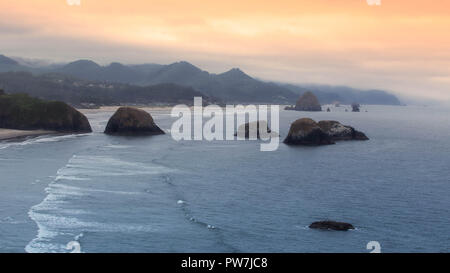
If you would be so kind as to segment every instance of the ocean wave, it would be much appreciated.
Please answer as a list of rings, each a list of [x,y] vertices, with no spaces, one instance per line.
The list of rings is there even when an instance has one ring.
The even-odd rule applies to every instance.
[[[16,146],[24,146],[38,144],[55,142],[64,141],[64,140],[76,138],[86,136],[90,134],[69,134],[67,135],[47,135],[36,137],[30,138],[23,141],[17,142],[0,142],[0,150]]]
[[[88,196],[95,194],[134,195],[145,194],[144,192],[104,189],[98,188],[98,180],[102,177],[118,176],[149,175],[164,173],[172,171],[171,169],[154,164],[146,164],[138,162],[129,162],[108,156],[74,155],[65,166],[58,170],[53,180],[44,190],[47,194],[43,201],[30,209],[28,215],[39,226],[36,238],[29,242],[25,248],[26,252],[68,252],[65,244],[60,241],[67,243],[76,235],[87,231],[102,232],[149,232],[154,230],[150,225],[144,224],[105,222],[83,220],[85,215],[94,215],[99,214],[84,207],[82,200],[97,201]]]

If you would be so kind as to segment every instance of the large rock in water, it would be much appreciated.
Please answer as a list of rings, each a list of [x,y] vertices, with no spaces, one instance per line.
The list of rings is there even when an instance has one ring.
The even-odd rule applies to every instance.
[[[315,121],[309,118],[303,118],[299,119],[292,123],[287,137],[285,138],[284,143],[290,145],[302,145],[313,146],[334,144],[335,143],[330,136],[323,131],[318,125]]]
[[[344,125],[337,121],[327,120],[323,121],[319,121],[317,125],[335,141],[344,140],[369,140],[369,138],[362,132],[356,130],[352,127]]]
[[[63,102],[53,101],[45,101],[31,97],[25,94],[15,94],[11,95],[2,93],[0,96],[0,128],[16,129],[23,130],[35,130],[39,129],[71,133],[86,133],[92,131],[87,118],[81,113],[74,108]]]
[[[310,225],[309,228],[316,229],[334,230],[341,231],[346,231],[352,229],[354,229],[353,225],[352,225],[348,223],[331,221],[317,221],[319,222],[315,222]]]
[[[303,94],[296,103],[295,110],[300,111],[322,111],[321,105],[320,104],[317,98],[313,93],[308,91]]]
[[[131,107],[120,107],[110,119],[108,123],[104,132],[105,134],[116,135],[154,135],[165,134],[154,122],[150,114],[143,110]]]

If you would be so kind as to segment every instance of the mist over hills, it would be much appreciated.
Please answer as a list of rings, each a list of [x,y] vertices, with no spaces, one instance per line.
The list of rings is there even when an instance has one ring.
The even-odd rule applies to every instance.
[[[370,90],[362,91],[354,88],[343,86],[316,85],[312,84],[293,85],[288,84],[283,84],[281,85],[296,93],[301,94],[307,91],[310,91],[314,93],[322,104],[330,104],[334,102],[339,102],[343,104],[350,104],[354,102],[357,102],[361,104],[396,105],[401,105],[400,100],[394,95],[382,90]]]
[[[61,65],[52,65],[37,67],[33,67],[22,64],[11,58],[0,55],[0,72],[23,71],[35,74],[34,83],[39,84],[44,82],[36,83],[37,76],[54,75],[67,76],[73,80],[77,79],[91,82],[91,84],[97,83],[111,83],[116,88],[123,90],[123,86],[119,88],[121,84],[130,89],[133,85],[134,90],[147,86],[157,86],[163,84],[172,84],[179,89],[183,87],[187,90],[194,91],[225,103],[265,103],[294,104],[300,95],[309,90],[314,92],[319,99],[320,103],[325,104],[337,101],[346,104],[357,102],[364,104],[377,104],[400,105],[400,101],[393,95],[381,90],[364,91],[347,87],[337,87],[321,85],[297,85],[266,82],[251,77],[238,68],[234,68],[226,72],[219,74],[210,73],[184,61],[167,65],[155,64],[126,65],[115,62],[105,66],[100,65],[90,60],[80,60]],[[99,90],[91,90],[91,98],[82,90],[76,90],[82,93],[78,99],[98,98],[102,95],[109,95]],[[23,79],[33,81],[29,74]],[[7,78],[2,76],[1,86]],[[119,99],[119,92],[116,96],[115,100]],[[51,92],[56,95],[60,93]],[[3,87],[8,91],[7,86]]]

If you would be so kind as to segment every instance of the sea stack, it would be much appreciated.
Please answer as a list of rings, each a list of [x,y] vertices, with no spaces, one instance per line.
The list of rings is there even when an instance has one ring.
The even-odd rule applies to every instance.
[[[292,122],[288,135],[284,141],[285,144],[292,145],[299,145],[314,146],[334,144],[335,141],[348,140],[368,140],[369,138],[362,132],[355,130],[353,127],[344,125],[337,121],[328,120],[317,122],[309,118],[297,119],[293,124]]]
[[[317,98],[313,93],[308,91],[303,94],[296,103],[295,110],[300,111],[322,111],[321,105],[320,104]]]
[[[318,126],[335,141],[344,140],[369,140],[369,138],[362,132],[355,130],[353,127],[344,125],[337,121],[327,120],[323,120],[325,121],[320,121],[318,122]]]
[[[110,119],[108,123],[104,132],[105,134],[114,135],[126,135],[130,136],[139,135],[139,136],[146,135],[159,135],[164,133],[154,122],[152,117],[150,114],[143,110],[132,107],[120,107]]]
[[[332,230],[341,231],[347,231],[353,229],[355,229],[354,226],[348,223],[331,221],[317,221],[319,222],[315,222],[310,225],[309,228],[314,229]]]
[[[299,145],[314,146],[335,144],[331,137],[320,128],[317,122],[309,118],[303,118],[299,119],[292,123],[287,137],[285,138],[284,143],[290,145]]]
[[[360,104],[356,103],[352,103],[351,108],[352,106],[352,112],[360,112]]]
[[[277,133],[271,131],[271,130],[268,125],[267,121],[262,121],[252,122],[243,124],[238,127],[237,131],[234,136],[242,137],[246,139],[248,139],[251,137],[256,137],[257,139],[264,138],[268,137]],[[262,130],[262,135],[260,135],[260,130]]]
[[[64,133],[85,133],[92,132],[88,119],[81,113],[71,106],[63,102],[55,101],[46,101],[31,97],[25,94],[7,94],[0,92],[0,128],[24,130],[47,130]]]

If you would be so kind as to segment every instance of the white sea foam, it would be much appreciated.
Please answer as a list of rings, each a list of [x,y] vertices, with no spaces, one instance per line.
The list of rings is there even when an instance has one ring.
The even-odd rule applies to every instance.
[[[15,146],[23,146],[37,144],[56,142],[63,141],[69,139],[86,136],[90,134],[70,134],[68,135],[46,135],[29,139],[19,142],[4,142],[0,143],[0,150]]]
[[[126,149],[131,148],[134,146],[124,145],[117,145],[109,144],[111,145],[107,145],[103,147],[114,149]]]
[[[29,242],[25,249],[28,252],[67,252],[66,245],[60,242],[69,235],[67,243],[77,234],[81,234],[85,231],[108,232],[149,232],[154,229],[149,225],[126,223],[102,222],[83,220],[85,216],[99,213],[80,208],[80,200],[93,193],[108,194],[133,195],[143,194],[144,192],[113,190],[97,188],[94,182],[103,177],[117,176],[150,175],[170,172],[170,169],[153,164],[147,164],[136,162],[130,162],[107,156],[74,155],[64,167],[58,170],[54,179],[45,190],[47,195],[41,203],[32,207],[28,213],[29,217],[37,223],[38,231],[36,238]]]

